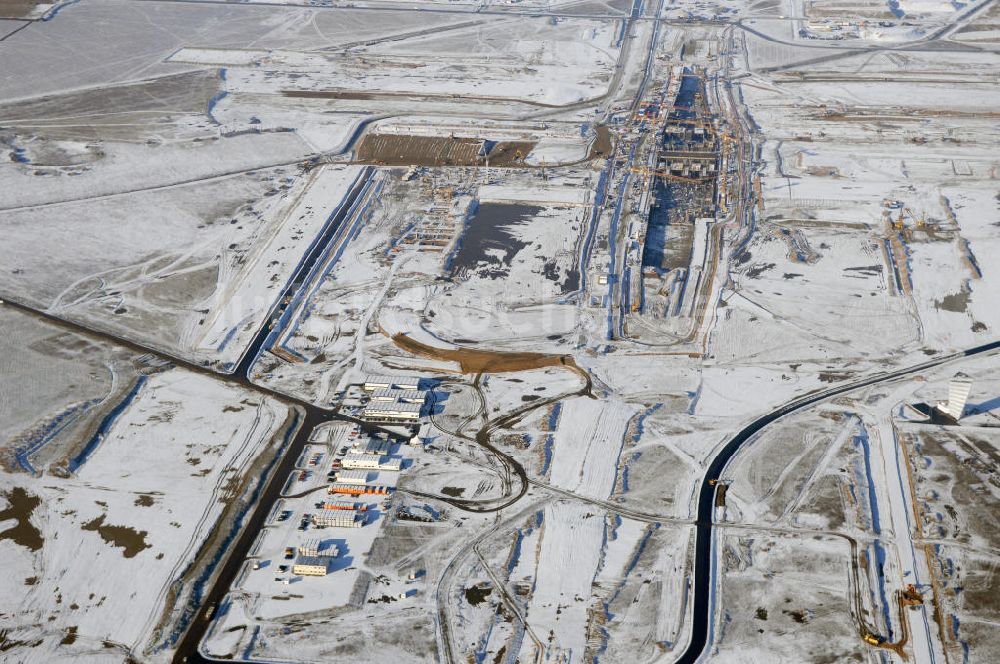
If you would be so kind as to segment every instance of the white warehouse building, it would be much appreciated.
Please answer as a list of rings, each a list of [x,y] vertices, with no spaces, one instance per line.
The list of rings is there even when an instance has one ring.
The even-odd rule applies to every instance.
[[[293,574],[301,576],[326,576],[328,572],[328,562],[326,558],[318,557],[313,557],[301,556],[296,559],[292,569]]]
[[[368,376],[363,385],[363,389],[367,392],[373,392],[379,389],[412,390],[418,390],[420,379],[416,377],[402,376]]]
[[[397,471],[400,469],[400,460],[390,458],[364,454],[349,454],[342,458],[342,466],[346,469],[357,469]]]
[[[363,443],[356,441],[352,448],[352,454],[365,455],[384,456],[388,454],[393,444],[391,441],[374,438],[370,438]]]
[[[379,470],[388,471],[399,471],[401,468],[401,459],[385,457],[379,459]]]
[[[337,482],[349,484],[358,484],[360,485],[367,484],[369,474],[367,470],[353,469],[349,469],[347,470],[339,471],[336,476]],[[351,468],[345,465],[344,468]],[[354,468],[362,468],[357,466]]]
[[[377,401],[410,403],[425,404],[427,392],[419,390],[409,390],[385,388],[374,389],[371,399]]]
[[[368,421],[399,422],[415,422],[419,420],[423,406],[415,403],[386,402],[372,401],[363,409],[362,418]]]

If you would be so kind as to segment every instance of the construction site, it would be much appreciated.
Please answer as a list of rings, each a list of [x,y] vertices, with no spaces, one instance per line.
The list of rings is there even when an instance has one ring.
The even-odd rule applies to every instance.
[[[356,162],[388,166],[491,166],[499,168],[525,166],[525,158],[535,146],[535,142],[495,141],[457,136],[443,137],[385,134],[370,133],[366,135],[357,147]]]
[[[645,116],[664,120],[651,124],[661,135],[654,169],[637,169],[652,190],[648,221],[645,231],[638,236],[641,274],[629,296],[632,312],[657,318],[680,316],[691,317],[701,282],[709,241],[708,228],[715,220],[721,145],[713,115],[706,104],[703,78],[699,75],[686,72],[667,94],[667,101],[675,93],[673,105],[660,110],[650,105]]]
[[[988,0],[838,0],[777,3],[415,0],[411,3],[60,0],[0,7],[0,322],[9,333],[0,338],[0,561],[0,654],[13,661],[424,663],[428,664],[790,662],[961,664],[1000,661],[997,509],[1000,465],[1000,268],[999,133],[1000,7]]]
[[[704,350],[707,314],[723,280],[721,231],[724,224],[745,224],[750,203],[731,204],[756,194],[746,190],[749,146],[732,99],[721,94],[702,66],[673,65],[661,88],[653,88],[615,128],[617,141],[608,181],[611,189],[620,199],[616,206],[607,208],[608,221],[607,240],[599,229],[596,265],[607,266],[607,274],[595,273],[590,304],[608,309],[608,339],[631,339],[653,346],[675,346],[674,352],[698,354]],[[607,241],[608,256],[602,255]]]

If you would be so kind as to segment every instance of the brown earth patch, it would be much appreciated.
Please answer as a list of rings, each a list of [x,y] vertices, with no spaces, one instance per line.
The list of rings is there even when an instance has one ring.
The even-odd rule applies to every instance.
[[[392,166],[469,166],[486,165],[504,167],[523,165],[523,160],[535,145],[533,141],[503,141],[493,144],[487,156],[480,156],[484,148],[485,139],[466,137],[445,137],[387,134],[371,133],[364,136],[357,149],[355,162]]]
[[[138,531],[126,526],[104,525],[105,515],[100,516],[80,527],[86,531],[96,531],[106,543],[123,549],[123,557],[132,558],[144,549],[152,547],[144,541],[148,531]]]
[[[33,0],[0,0],[0,18],[5,19],[20,19],[29,17],[34,13],[36,6],[42,3]]]
[[[15,487],[4,494],[9,503],[8,507],[0,511],[0,523],[12,519],[18,522],[13,526],[0,532],[0,540],[8,539],[35,552],[42,547],[44,540],[39,530],[31,524],[30,519],[33,512],[41,502],[41,498],[30,494],[22,488]]]
[[[449,349],[433,347],[400,333],[391,337],[397,346],[413,354],[434,359],[456,362],[460,365],[462,372],[471,374],[486,373],[499,373],[525,371],[553,366],[565,366],[581,372],[571,355],[553,355],[540,353],[491,351],[477,349],[457,348]]]

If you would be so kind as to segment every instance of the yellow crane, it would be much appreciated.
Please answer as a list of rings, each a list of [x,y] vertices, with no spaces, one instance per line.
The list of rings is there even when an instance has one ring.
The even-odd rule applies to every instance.
[[[893,222],[892,226],[894,230],[902,230],[905,228],[904,221],[904,208],[900,208],[898,216]]]

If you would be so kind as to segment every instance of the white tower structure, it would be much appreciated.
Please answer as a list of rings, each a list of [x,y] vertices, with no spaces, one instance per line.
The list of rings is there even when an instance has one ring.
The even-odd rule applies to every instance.
[[[964,373],[958,372],[951,380],[949,386],[948,400],[939,404],[938,410],[949,416],[956,421],[960,419],[964,412],[968,397],[971,390],[972,381],[971,377]]]

